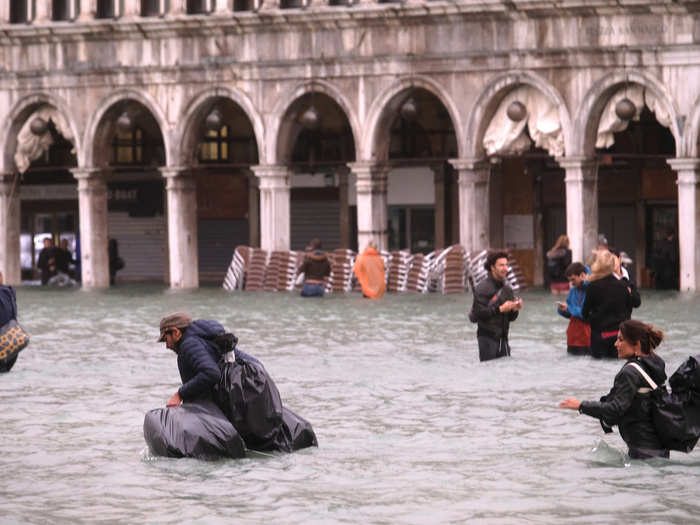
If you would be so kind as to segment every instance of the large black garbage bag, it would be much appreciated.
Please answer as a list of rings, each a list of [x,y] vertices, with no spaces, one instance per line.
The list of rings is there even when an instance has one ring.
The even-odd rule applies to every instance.
[[[235,362],[224,362],[222,366],[222,376],[216,391],[217,403],[244,440],[248,448],[259,450],[269,450],[275,448],[273,441],[282,422],[282,401],[278,390],[274,382],[260,362],[244,353],[236,351]]]
[[[181,404],[177,407],[168,407],[151,410],[146,415],[144,421],[144,436],[151,452],[156,455],[171,457],[192,457],[200,459],[216,459],[222,457],[238,458],[245,456],[245,445],[241,437],[214,402],[207,400]]]
[[[283,408],[283,421],[274,440],[274,444],[277,449],[282,451],[289,452],[312,446],[318,446],[316,436],[310,423],[287,408]]]

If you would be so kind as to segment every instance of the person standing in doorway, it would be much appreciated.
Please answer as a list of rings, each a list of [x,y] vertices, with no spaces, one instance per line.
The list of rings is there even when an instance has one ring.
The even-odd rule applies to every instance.
[[[511,287],[507,284],[506,279],[508,268],[508,254],[503,251],[495,251],[488,254],[484,267],[489,273],[487,278],[478,284],[474,292],[473,305],[469,317],[472,322],[478,323],[477,336],[480,362],[503,357],[510,356],[510,348],[508,340],[509,324],[516,320],[523,303],[522,298],[516,298]]]

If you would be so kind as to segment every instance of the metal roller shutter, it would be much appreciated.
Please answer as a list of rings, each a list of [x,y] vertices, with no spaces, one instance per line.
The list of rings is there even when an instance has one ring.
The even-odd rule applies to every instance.
[[[117,280],[156,280],[161,282],[165,279],[167,259],[166,252],[166,226],[164,217],[160,215],[149,217],[130,217],[128,212],[109,212],[108,217],[108,227],[109,237],[118,240],[119,254],[125,262],[125,267],[117,273]]]
[[[291,250],[303,250],[312,238],[318,237],[322,241],[324,250],[334,250],[340,246],[340,216],[338,200],[292,200],[290,212],[291,218]]]
[[[198,241],[199,275],[200,281],[222,283],[232,259],[235,248],[239,245],[247,245],[249,241],[249,228],[247,219],[200,219],[198,225]]]

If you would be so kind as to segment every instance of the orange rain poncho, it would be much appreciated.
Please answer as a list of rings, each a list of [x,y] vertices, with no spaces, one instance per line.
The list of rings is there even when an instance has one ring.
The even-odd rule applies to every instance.
[[[363,253],[358,256],[354,268],[354,272],[360,282],[363,294],[372,299],[382,297],[386,289],[384,262],[377,250],[371,247],[367,247]]]

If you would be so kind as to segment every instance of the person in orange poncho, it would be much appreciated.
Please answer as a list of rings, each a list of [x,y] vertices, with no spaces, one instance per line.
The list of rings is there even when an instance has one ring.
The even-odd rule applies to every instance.
[[[368,246],[362,254],[358,255],[354,268],[354,272],[358,279],[364,296],[374,299],[382,297],[385,293],[386,287],[385,268],[383,260],[377,251],[375,242],[371,241]]]

